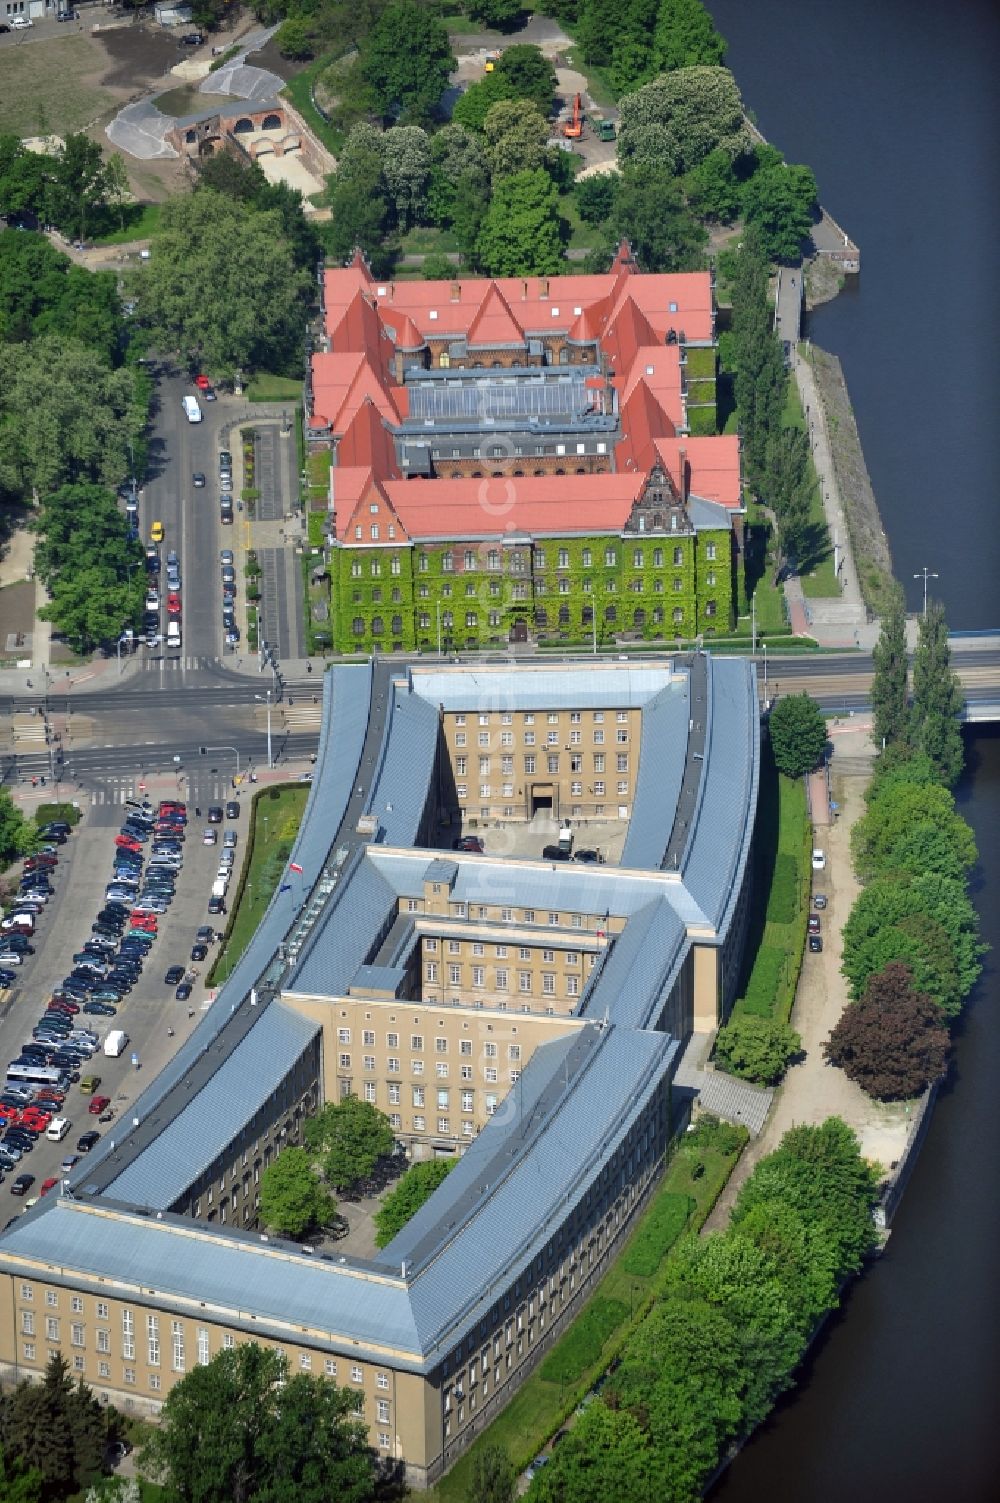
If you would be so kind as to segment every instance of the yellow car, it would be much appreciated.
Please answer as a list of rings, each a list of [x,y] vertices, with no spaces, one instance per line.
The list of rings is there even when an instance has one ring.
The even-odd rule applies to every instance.
[[[151,525],[150,535],[152,543],[162,543],[165,536],[165,531],[162,521],[156,520]]]

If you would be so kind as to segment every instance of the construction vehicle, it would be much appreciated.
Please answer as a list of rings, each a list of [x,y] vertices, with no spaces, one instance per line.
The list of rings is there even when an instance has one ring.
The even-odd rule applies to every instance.
[[[577,92],[574,101],[572,120],[562,126],[562,134],[569,139],[578,139],[582,136],[584,119],[581,104],[581,95]]]
[[[484,71],[488,74],[494,72],[497,63],[502,56],[502,52],[498,50],[487,52]]]
[[[601,141],[614,141],[616,138],[616,131],[614,122],[610,120],[602,119],[595,122],[595,125],[598,137]]]

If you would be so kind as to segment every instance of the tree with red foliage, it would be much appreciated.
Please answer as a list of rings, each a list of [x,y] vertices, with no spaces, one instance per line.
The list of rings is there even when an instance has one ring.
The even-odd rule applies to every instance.
[[[914,989],[912,972],[907,965],[894,961],[870,976],[861,1000],[848,1006],[824,1047],[827,1062],[840,1067],[873,1098],[883,1101],[905,1099],[916,1095],[945,1073],[950,1045],[948,1030],[942,1025],[941,1012],[929,996]]]

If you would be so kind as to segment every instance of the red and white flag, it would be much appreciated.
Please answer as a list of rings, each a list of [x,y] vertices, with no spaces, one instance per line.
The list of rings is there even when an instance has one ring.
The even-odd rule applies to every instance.
[[[302,866],[294,862],[289,862],[289,870],[301,875],[303,872]]]

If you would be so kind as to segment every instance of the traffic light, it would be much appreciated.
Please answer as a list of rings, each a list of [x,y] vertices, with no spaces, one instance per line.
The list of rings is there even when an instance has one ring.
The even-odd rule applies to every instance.
[[[200,746],[199,751],[200,755],[205,756],[207,753],[207,746]]]

